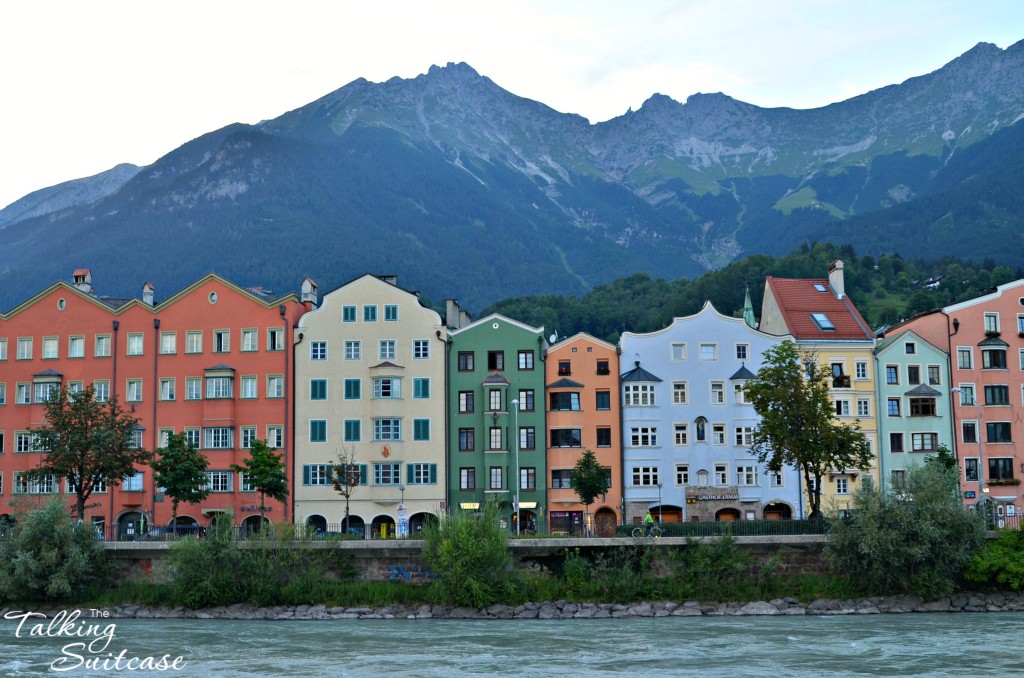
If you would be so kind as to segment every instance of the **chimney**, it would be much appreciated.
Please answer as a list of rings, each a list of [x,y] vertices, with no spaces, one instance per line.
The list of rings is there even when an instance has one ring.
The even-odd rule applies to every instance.
[[[151,283],[147,282],[143,284],[142,295],[142,299],[143,303],[151,307],[155,305],[155,288]]]
[[[318,301],[318,285],[308,277],[302,282],[301,289],[300,301],[304,303],[308,303],[310,309],[316,308]]]
[[[837,259],[830,265],[828,270],[829,278],[829,283],[836,295],[837,299],[843,299],[845,295],[844,278],[844,272],[843,274],[844,265],[842,260]]]
[[[470,314],[461,308],[457,300],[453,299],[446,299],[445,302],[446,311],[445,316],[445,324],[450,329],[459,329],[470,324],[472,320]]]
[[[73,282],[75,287],[82,292],[87,294],[91,294],[93,293],[91,281],[91,270],[87,269],[76,269],[73,273]]]
[[[397,275],[381,275],[377,277],[383,281],[394,286],[397,286]]]

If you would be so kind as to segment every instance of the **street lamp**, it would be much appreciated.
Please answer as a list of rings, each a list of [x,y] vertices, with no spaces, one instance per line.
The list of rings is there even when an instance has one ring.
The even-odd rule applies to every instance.
[[[982,424],[982,412],[980,404],[977,399],[976,395],[972,391],[971,396],[972,403],[965,403],[974,405],[977,413],[977,422],[975,428],[975,433],[979,450],[978,449],[977,475],[979,491],[975,505],[978,510],[983,510],[985,507],[985,494],[990,491],[984,486],[983,465],[983,441],[981,428]],[[955,387],[949,390],[952,393],[962,393],[961,387]],[[988,516],[985,516],[986,524],[986,528],[988,523]]]
[[[514,439],[515,461],[515,484],[514,511],[516,526],[516,532],[517,536],[521,534],[520,517],[519,513],[520,495],[519,462],[519,455],[518,410],[519,401],[512,398],[511,403],[514,408],[514,427],[512,433]]]
[[[659,507],[659,523],[663,523],[662,493],[663,484],[660,481],[657,485],[659,493],[659,501],[658,499]]]

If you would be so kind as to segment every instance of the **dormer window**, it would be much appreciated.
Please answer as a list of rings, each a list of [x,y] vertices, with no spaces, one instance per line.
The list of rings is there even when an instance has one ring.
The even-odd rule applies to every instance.
[[[811,318],[819,329],[823,331],[835,331],[835,326],[825,313],[812,313]]]

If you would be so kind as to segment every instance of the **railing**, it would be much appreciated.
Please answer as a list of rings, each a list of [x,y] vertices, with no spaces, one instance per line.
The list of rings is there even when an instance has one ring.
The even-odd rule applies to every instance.
[[[827,534],[827,521],[821,520],[789,519],[785,520],[699,521],[657,523],[664,537],[688,537],[721,536],[728,534],[734,536],[769,536],[823,534]],[[617,527],[616,536],[621,537],[630,536],[636,525],[625,525]]]

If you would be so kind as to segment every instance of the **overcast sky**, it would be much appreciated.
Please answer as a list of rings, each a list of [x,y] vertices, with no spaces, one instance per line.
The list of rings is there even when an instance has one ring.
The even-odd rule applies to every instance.
[[[42,187],[99,173],[123,161],[144,166],[191,139],[234,122],[254,123],[302,106],[360,77],[376,82],[426,73],[430,65],[464,61],[508,91],[599,123],[636,108],[656,91],[682,101],[695,92],[720,92],[762,107],[814,108],[933,71],[983,40],[1004,48],[1024,37],[1024,0],[647,0],[407,2],[216,0],[6,0],[0,4],[0,207]]]

